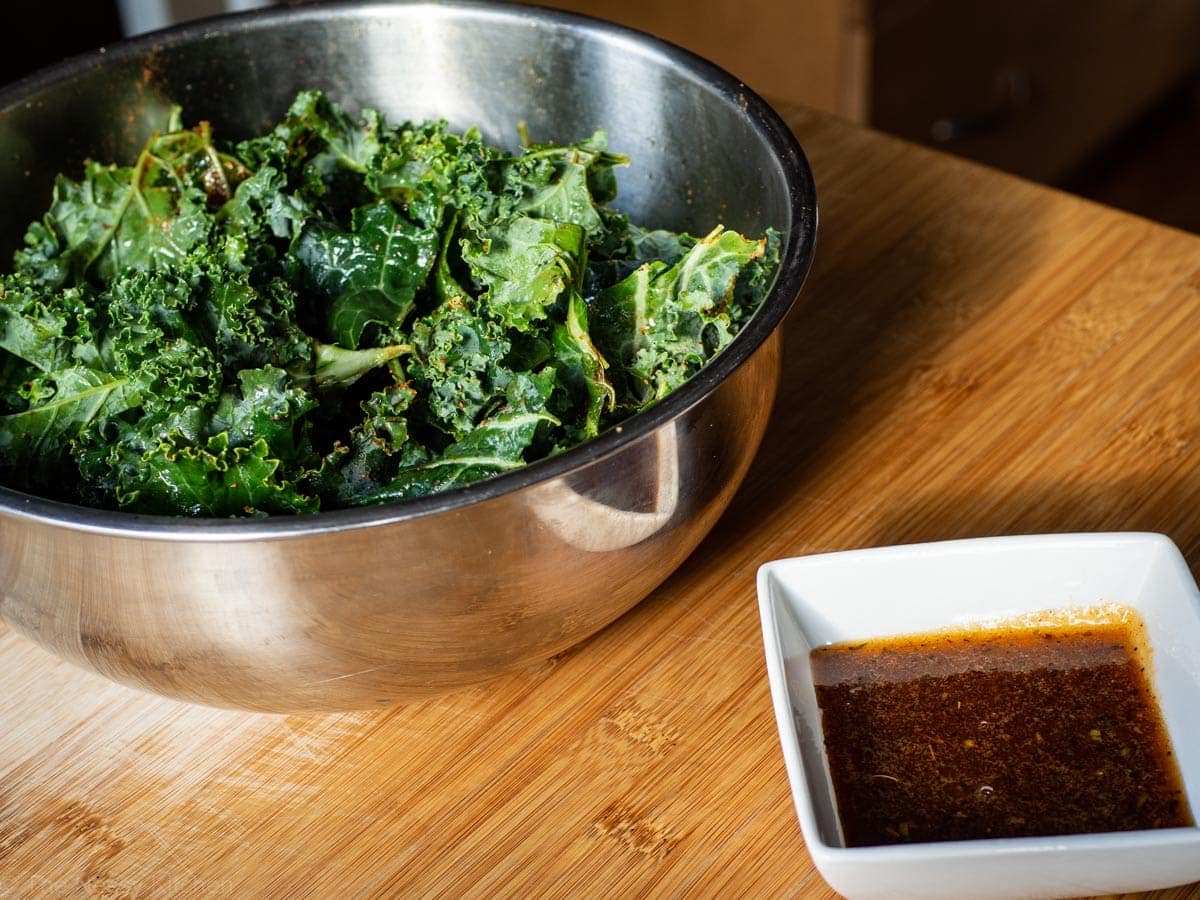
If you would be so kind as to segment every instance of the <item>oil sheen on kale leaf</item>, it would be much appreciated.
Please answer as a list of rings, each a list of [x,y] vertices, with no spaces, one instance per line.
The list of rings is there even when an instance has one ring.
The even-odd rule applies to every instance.
[[[493,476],[578,444],[667,395],[723,348],[760,303],[778,264],[778,235],[749,239],[717,226],[703,238],[641,228],[607,205],[617,192],[613,169],[628,160],[607,150],[603,131],[570,146],[528,144],[515,156],[484,144],[477,132],[451,133],[443,122],[390,124],[368,109],[356,120],[316,91],[299,94],[284,119],[266,134],[228,147],[216,143],[207,122],[185,130],[178,115],[148,142],[131,168],[89,161],[79,181],[59,175],[49,211],[30,226],[11,273],[0,277],[0,478],[12,488],[77,503],[154,514],[222,517],[299,513],[416,497]]]

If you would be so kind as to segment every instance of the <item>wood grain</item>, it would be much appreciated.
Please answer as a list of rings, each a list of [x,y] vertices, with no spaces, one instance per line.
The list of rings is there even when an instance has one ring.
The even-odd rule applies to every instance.
[[[121,688],[62,664],[10,632],[0,634],[0,895],[16,897],[736,896],[832,898],[805,853],[792,808],[769,700],[754,593],[755,568],[766,559],[817,551],[986,534],[1130,528],[1171,534],[1189,560],[1200,561],[1200,414],[1193,385],[1200,344],[1200,240],[812,113],[793,109],[789,117],[812,160],[823,210],[815,272],[787,324],[785,373],[775,418],[743,491],[699,551],[653,596],[595,638],[533,670],[444,698],[388,711],[306,718],[258,716],[183,705]],[[1158,893],[1159,898],[1200,898],[1194,887]]]

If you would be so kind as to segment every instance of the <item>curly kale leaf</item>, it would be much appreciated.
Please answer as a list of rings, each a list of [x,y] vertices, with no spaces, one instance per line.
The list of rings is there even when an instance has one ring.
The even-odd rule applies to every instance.
[[[357,349],[369,324],[378,324],[387,332],[397,332],[412,310],[417,291],[424,286],[439,251],[438,232],[410,222],[389,203],[381,203],[354,210],[351,228],[347,231],[324,222],[307,225],[295,242],[289,258],[289,274],[320,299],[331,336],[345,349]]]
[[[75,366],[56,372],[53,395],[23,411],[0,417],[0,466],[4,469],[8,482],[16,486],[34,489],[52,488],[61,477],[58,473],[69,450],[69,442],[94,422],[123,412],[138,404],[144,385],[130,376],[112,374],[83,366]]]
[[[93,489],[112,496],[122,508],[148,513],[220,516],[315,511],[317,501],[293,483],[294,473],[316,461],[308,439],[305,415],[316,405],[312,395],[296,386],[284,371],[269,367],[239,372],[237,385],[213,399],[193,397],[153,411],[134,423],[114,422],[82,443],[81,466]]]
[[[412,328],[413,357],[408,364],[408,372],[424,400],[429,424],[457,440],[464,438],[487,412],[497,404],[497,397],[514,377],[505,361],[512,345],[499,323],[475,314],[462,299],[453,299],[441,305],[430,314],[415,321]]]
[[[237,145],[236,155],[254,170],[269,166],[293,176],[300,176],[304,187],[319,196],[326,192],[328,182],[338,168],[363,174],[380,151],[381,116],[373,110],[363,110],[362,121],[356,121],[344,112],[321,91],[309,90],[298,93],[283,119],[266,135],[243,141]]]
[[[523,466],[527,461],[525,456],[540,428],[561,424],[545,408],[555,386],[555,378],[552,369],[534,374],[519,373],[510,382],[504,394],[504,406],[442,452],[438,458],[403,467],[389,484],[375,491],[352,498],[352,502],[358,505],[410,498],[447,490]]]
[[[199,348],[180,340],[127,368],[109,367],[116,360],[129,360],[133,357],[107,355],[93,344],[81,345],[75,363],[46,375],[46,391],[22,411],[0,417],[0,468],[10,486],[55,494],[71,480],[64,474],[75,470],[80,456],[97,441],[104,442],[117,431],[126,427],[130,417],[159,434],[157,422],[186,420],[187,404],[212,394],[211,359]]]
[[[308,444],[303,417],[316,406],[316,400],[309,392],[296,385],[287,373],[272,366],[259,369],[244,369],[239,372],[237,389],[224,392],[213,413],[207,429],[213,434],[228,433],[230,446],[248,446],[260,441],[265,441],[273,457],[290,463],[310,461],[311,448]]]
[[[184,262],[191,252],[206,241],[212,224],[209,210],[223,204],[249,172],[237,159],[214,148],[207,122],[193,129],[152,136],[131,168],[88,161],[81,182],[60,175],[56,181],[52,204],[43,222],[30,227],[26,251],[16,254],[17,269],[48,285],[61,286],[69,276],[79,281],[87,275],[103,283],[127,269],[164,269]]]
[[[225,370],[230,372],[265,366],[302,370],[311,364],[313,341],[299,326],[296,317],[296,291],[280,277],[256,285],[242,276],[205,269],[203,277],[197,286],[198,300],[195,318],[197,328],[217,354]]]
[[[554,359],[559,378],[570,397],[571,415],[563,417],[568,433],[567,445],[571,445],[595,436],[600,433],[603,415],[616,407],[616,393],[607,375],[608,364],[592,341],[589,330],[587,306],[579,292],[573,292],[568,302],[565,321],[554,325],[552,341]]]
[[[122,509],[150,514],[220,517],[315,512],[318,508],[317,501],[286,478],[279,459],[273,457],[266,441],[258,440],[247,446],[230,446],[228,433],[222,432],[199,444],[174,431],[140,455],[123,460],[118,472],[114,494]]]
[[[735,278],[746,264],[764,254],[765,240],[753,241],[719,227],[698,242],[672,266],[657,261],[644,264],[624,280],[599,294],[592,307],[593,336],[603,355],[619,369],[626,401],[637,409],[656,402],[683,383],[733,338],[729,308],[733,299]]]
[[[589,257],[584,277],[584,294],[588,297],[593,297],[629,276],[641,266],[651,262],[662,262],[669,266],[674,264],[695,245],[697,239],[691,235],[661,230],[645,230],[629,222],[621,235],[614,235],[603,253],[594,253]]]
[[[584,234],[580,227],[570,223],[524,217],[497,222],[481,233],[462,239],[462,255],[476,282],[484,289],[478,301],[492,317],[507,327],[527,332],[533,323],[546,318],[564,290],[573,282],[583,252]]]
[[[629,164],[628,157],[608,152],[606,133],[601,129],[591,137],[572,145],[532,144],[527,146],[522,154],[503,161],[502,190],[508,197],[514,213],[576,225],[583,229],[591,240],[600,237],[607,228],[603,205],[616,195],[616,181],[612,168]]]
[[[484,144],[478,131],[472,128],[460,135],[450,133],[444,120],[416,125],[406,124],[399,129],[385,131],[380,154],[366,173],[365,183],[373,193],[401,205],[411,219],[428,227],[437,227],[446,220],[446,209],[469,212],[474,219],[485,220],[492,217],[496,200],[490,172],[492,162],[499,157],[498,151]]]
[[[127,272],[114,279],[98,301],[104,312],[101,351],[110,366],[126,369],[139,365],[141,360],[160,353],[173,342],[183,340],[201,347],[215,359],[212,373],[218,384],[226,372],[231,379],[242,369],[270,366],[308,372],[313,366],[313,342],[295,321],[295,292],[283,279],[275,278],[255,286],[246,275],[227,272],[203,259],[188,267],[178,267],[168,272]]]
[[[364,418],[351,430],[348,443],[338,442],[322,461],[314,477],[319,495],[324,503],[335,506],[356,505],[363,498],[378,492],[394,480],[400,468],[428,461],[429,455],[424,448],[410,440],[407,413],[417,393],[408,383],[394,383],[372,394],[359,405]]]
[[[218,209],[215,218],[221,236],[214,255],[229,270],[240,273],[271,266],[299,234],[305,222],[316,214],[311,205],[296,194],[288,190],[285,176],[273,167],[265,166],[238,184],[231,199]]]
[[[201,190],[205,196],[210,209],[217,209],[232,197],[239,184],[252,173],[237,157],[220,150],[215,146],[210,123],[202,121],[195,128],[185,129],[180,125],[169,126],[166,133],[152,137],[143,153],[152,164],[172,174],[175,185],[184,190]],[[179,109],[172,118],[177,122]]]
[[[72,287],[55,294],[43,292],[22,275],[6,276],[0,289],[0,347],[6,380],[4,415],[0,416],[0,466],[9,484],[29,489],[47,488],[63,480],[58,470],[67,465],[69,443],[95,420],[123,412],[138,404],[147,380],[128,370],[115,369],[104,359],[91,328],[95,313],[83,291]]]
[[[761,255],[751,259],[737,278],[734,289],[733,300],[729,307],[730,319],[734,329],[740,329],[758,308],[771,289],[779,269],[781,258],[781,235],[776,229],[767,228],[764,235],[764,251]]]
[[[95,315],[91,299],[81,289],[69,288],[56,293],[34,285],[28,278],[14,275],[0,279],[0,348],[42,373],[51,373],[70,365],[80,347],[91,342],[93,337],[91,323]]]

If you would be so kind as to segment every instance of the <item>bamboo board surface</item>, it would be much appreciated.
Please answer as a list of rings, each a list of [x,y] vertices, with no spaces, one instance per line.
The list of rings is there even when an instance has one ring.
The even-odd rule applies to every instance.
[[[788,113],[815,170],[823,220],[813,274],[786,326],[784,375],[775,417],[745,486],[699,551],[647,601],[586,643],[532,670],[439,699],[386,711],[316,717],[261,716],[184,705],[119,687],[63,664],[13,633],[0,630],[0,895],[15,897],[699,896],[832,897],[806,855],[792,808],[768,692],[754,589],[755,569],[767,559],[838,549],[1002,533],[1135,529],[1167,532],[1191,562],[1200,563],[1200,411],[1193,384],[1200,354],[1200,239],[804,111]],[[1160,898],[1200,897],[1195,887],[1157,893]]]

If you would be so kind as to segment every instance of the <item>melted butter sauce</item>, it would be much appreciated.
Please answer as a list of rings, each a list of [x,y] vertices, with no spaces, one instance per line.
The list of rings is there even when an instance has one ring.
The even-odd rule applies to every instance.
[[[1135,616],[1111,623],[942,632],[817,648],[810,657],[845,846],[1137,830],[1193,825],[1173,751],[1148,678],[1144,634]]]

